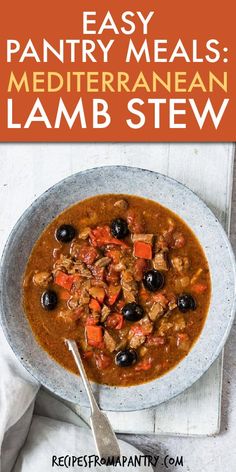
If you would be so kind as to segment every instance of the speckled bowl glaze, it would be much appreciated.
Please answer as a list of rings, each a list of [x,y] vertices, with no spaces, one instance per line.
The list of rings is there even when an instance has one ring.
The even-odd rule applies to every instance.
[[[0,282],[1,300],[1,321],[6,336],[11,347],[26,369],[46,387],[56,394],[68,400],[84,406],[88,405],[87,398],[79,377],[69,372],[55,362],[36,342],[22,308],[22,278],[27,261],[34,244],[47,224],[59,213],[76,202],[97,194],[112,193],[120,193],[133,194],[155,200],[178,214],[193,230],[202,244],[210,266],[212,285],[212,296],[208,315],[202,334],[186,358],[167,374],[149,383],[131,387],[111,387],[93,384],[95,394],[102,408],[108,410],[127,411],[153,407],[179,394],[200,378],[218,356],[226,341],[233,321],[235,310],[235,260],[228,238],[217,219],[205,204],[190,190],[176,181],[160,174],[136,168],[111,166],[88,170],[71,176],[58,183],[43,194],[26,210],[13,229],[6,244],[3,254]]]

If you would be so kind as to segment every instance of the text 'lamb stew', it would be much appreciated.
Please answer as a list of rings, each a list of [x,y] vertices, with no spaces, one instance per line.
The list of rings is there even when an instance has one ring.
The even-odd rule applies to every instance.
[[[201,332],[208,310],[211,288],[208,264],[199,242],[187,225],[175,214],[153,201],[134,196],[122,195],[101,195],[82,201],[63,212],[45,229],[32,251],[24,278],[24,308],[37,340],[50,355],[67,369],[77,372],[73,359],[64,342],[65,337],[76,340],[89,378],[99,383],[122,386],[139,384],[153,379],[165,373],[186,356]]]

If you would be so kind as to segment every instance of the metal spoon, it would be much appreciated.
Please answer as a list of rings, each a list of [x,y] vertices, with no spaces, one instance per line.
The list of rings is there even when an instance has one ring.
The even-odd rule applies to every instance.
[[[118,457],[120,456],[120,450],[118,442],[110,423],[106,415],[102,413],[94,397],[87,375],[84,368],[83,364],[76,342],[72,340],[65,340],[69,350],[71,351],[75,361],[78,368],[86,390],[89,399],[91,410],[90,423],[94,438],[97,450],[100,458],[106,458],[111,456]]]

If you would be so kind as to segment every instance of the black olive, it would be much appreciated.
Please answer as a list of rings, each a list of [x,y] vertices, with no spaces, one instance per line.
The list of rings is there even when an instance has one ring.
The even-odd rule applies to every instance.
[[[126,320],[131,321],[137,321],[141,319],[143,317],[144,313],[143,307],[134,302],[133,302],[125,305],[122,310],[123,315]]]
[[[147,289],[152,292],[154,292],[162,288],[164,284],[164,277],[162,273],[154,269],[147,271],[144,275],[143,279],[143,283],[146,289]]]
[[[63,224],[56,230],[56,234],[55,235],[57,240],[61,242],[66,243],[71,242],[72,240],[75,236],[76,235],[76,231],[74,227],[72,226],[67,224]]]
[[[41,297],[41,304],[44,309],[50,311],[56,308],[57,304],[57,295],[54,291],[50,290],[44,291]]]
[[[127,349],[127,350],[120,351],[116,354],[115,361],[116,364],[121,367],[127,367],[132,365],[136,363],[137,361],[137,354],[135,350],[131,349]]]
[[[121,239],[125,238],[128,234],[129,232],[127,223],[124,219],[120,218],[116,218],[118,219],[114,219],[111,224],[111,232],[113,236],[117,239]]]
[[[183,295],[179,295],[177,301],[177,305],[179,309],[181,312],[185,312],[196,309],[196,302],[192,295],[188,294],[181,294]]]

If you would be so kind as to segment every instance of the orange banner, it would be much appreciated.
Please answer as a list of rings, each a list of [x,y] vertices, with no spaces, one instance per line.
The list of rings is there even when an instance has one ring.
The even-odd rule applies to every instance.
[[[0,74],[0,141],[216,141],[235,141],[236,135],[235,39],[234,26],[234,7],[233,0],[220,4],[212,0],[196,2],[165,0],[138,2],[123,0],[118,2],[86,0],[63,2],[46,2],[34,3],[24,0],[13,5],[8,2],[1,6]]]

